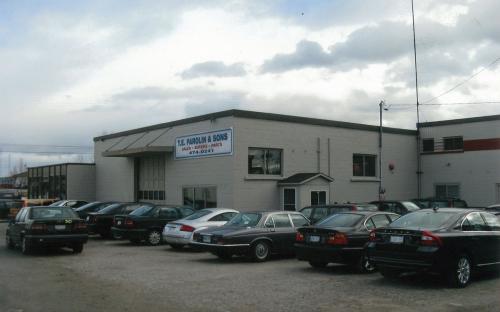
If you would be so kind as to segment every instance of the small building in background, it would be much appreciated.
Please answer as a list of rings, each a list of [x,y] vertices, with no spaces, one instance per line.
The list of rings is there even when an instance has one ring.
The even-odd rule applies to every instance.
[[[89,201],[95,201],[95,164],[91,163],[65,163],[61,164],[49,165],[28,168],[28,198],[71,199],[75,199]]]

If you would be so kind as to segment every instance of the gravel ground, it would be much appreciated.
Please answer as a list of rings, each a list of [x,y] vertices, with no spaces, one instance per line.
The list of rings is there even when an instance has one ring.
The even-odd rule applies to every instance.
[[[46,252],[24,257],[19,250],[7,250],[0,242],[0,311],[157,311],[161,310],[204,311],[420,311],[499,311],[500,301],[500,280],[497,274],[486,274],[476,278],[467,289],[450,289],[437,277],[408,276],[398,281],[387,281],[377,273],[366,275],[356,273],[344,266],[332,266],[325,269],[313,269],[306,263],[289,258],[275,258],[265,263],[255,263],[239,258],[228,261],[221,261],[210,254],[189,250],[175,251],[166,246],[155,247],[139,246],[122,241],[107,241],[92,237],[81,255],[74,255],[68,250]],[[3,242],[6,224],[0,224],[0,238]]]

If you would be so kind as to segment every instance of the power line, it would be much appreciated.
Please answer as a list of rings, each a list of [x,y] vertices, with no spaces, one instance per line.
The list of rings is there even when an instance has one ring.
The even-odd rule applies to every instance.
[[[424,102],[420,105],[424,105],[437,99],[451,92],[474,78],[487,69],[492,66],[499,61],[500,61],[500,57],[499,57],[478,72],[472,75],[463,81],[446,91]]]

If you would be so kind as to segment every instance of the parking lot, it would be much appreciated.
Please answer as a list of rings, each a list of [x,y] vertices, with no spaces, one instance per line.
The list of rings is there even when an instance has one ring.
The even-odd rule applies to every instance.
[[[8,250],[2,245],[0,249],[0,311],[157,311],[161,310],[205,311],[416,311],[498,311],[500,282],[498,275],[483,275],[475,279],[467,289],[449,289],[439,278],[408,276],[398,281],[387,281],[377,273],[368,275],[359,274],[343,266],[332,266],[321,270],[313,269],[306,263],[290,258],[275,258],[265,263],[256,263],[236,258],[229,262],[220,260],[210,254],[189,250],[175,251],[167,246],[153,247],[133,245],[124,241],[109,241],[92,237],[81,255],[74,255],[68,250],[44,252],[25,257],[17,250]],[[0,238],[3,243],[6,224],[0,225]]]

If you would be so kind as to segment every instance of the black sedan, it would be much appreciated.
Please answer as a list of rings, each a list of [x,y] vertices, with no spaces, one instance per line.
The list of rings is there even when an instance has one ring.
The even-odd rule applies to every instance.
[[[96,212],[112,204],[116,204],[116,202],[101,202],[95,201],[97,202],[92,202],[82,206],[75,209],[74,210],[79,216],[82,219],[86,219],[89,213],[94,212]]]
[[[206,230],[193,234],[193,245],[205,250],[209,251],[223,259],[228,259],[235,255],[246,255],[259,262],[267,260],[272,253],[289,254],[293,254],[296,229],[305,225],[309,225],[309,220],[298,212],[281,212],[250,212],[240,213],[223,226],[210,230]]]
[[[340,263],[353,265],[361,272],[371,272],[375,270],[374,266],[370,263],[365,255],[364,247],[368,241],[370,231],[376,228],[387,226],[391,222],[397,219],[399,215],[391,213],[381,212],[357,211],[359,212],[348,212],[338,213],[324,219],[315,225],[298,229],[296,236],[295,250],[298,260],[307,261],[314,267],[325,267],[329,263]]]
[[[391,212],[397,214],[402,215],[415,211],[419,210],[420,208],[418,205],[411,201],[386,200],[382,201],[373,201],[369,203],[377,205],[378,209],[381,211]]]
[[[160,206],[144,206],[137,209],[127,215],[116,215],[114,218],[112,230],[113,236],[118,239],[127,239],[135,243],[145,241],[150,245],[158,245],[162,243],[162,235],[163,229],[168,222],[177,220],[188,216],[194,213],[194,210],[188,207],[170,206]]]
[[[497,217],[484,211],[458,208],[446,208],[444,209],[426,209],[408,214],[398,219],[385,228],[375,230],[370,233],[370,242],[367,246],[367,250],[370,261],[376,265],[384,277],[394,278],[405,272],[423,272],[438,273],[444,276],[452,287],[465,287],[470,281],[471,275],[475,270],[493,268],[500,263],[500,222]]]
[[[24,254],[30,253],[37,247],[68,247],[72,248],[74,253],[79,253],[83,251],[83,246],[88,240],[87,228],[85,222],[76,215],[70,207],[51,207],[39,206],[37,207],[26,207],[21,209],[14,219],[10,222],[6,232],[6,246],[13,249],[18,245]]]
[[[115,215],[122,214],[128,214],[138,208],[142,206],[153,206],[153,204],[143,203],[117,203],[108,206],[98,211],[99,212],[89,213],[86,219],[87,225],[88,225],[89,233],[94,234],[100,234],[103,238],[107,238],[111,236],[111,229]]]

